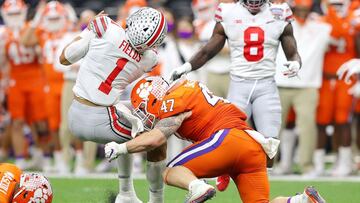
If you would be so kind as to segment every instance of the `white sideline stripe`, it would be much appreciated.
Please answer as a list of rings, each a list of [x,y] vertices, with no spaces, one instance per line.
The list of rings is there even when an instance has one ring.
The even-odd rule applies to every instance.
[[[217,132],[211,141],[205,144],[200,147],[196,147],[196,148],[185,153],[180,156],[176,159],[172,161],[169,165],[169,167],[173,167],[175,164],[189,156],[205,149],[212,146],[213,144],[217,142],[224,131],[225,130],[221,130]],[[199,144],[201,144],[200,142]]]
[[[313,182],[360,182],[360,176],[356,176],[342,177],[327,177],[307,178],[300,175],[286,175],[282,176],[269,176],[270,181],[281,181],[288,182],[286,181],[308,182],[310,181]],[[64,175],[53,173],[44,173],[45,176],[49,178],[56,179],[117,179],[118,174],[116,173],[95,173],[82,176],[78,176],[70,174],[68,175]],[[145,180],[147,175],[143,174],[135,174],[134,173],[133,178],[137,180]],[[213,177],[212,179],[208,179],[211,180],[215,180]]]

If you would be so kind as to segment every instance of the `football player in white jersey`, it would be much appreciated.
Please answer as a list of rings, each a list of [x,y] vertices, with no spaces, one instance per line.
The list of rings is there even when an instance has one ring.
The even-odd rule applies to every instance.
[[[151,71],[157,62],[157,55],[153,49],[162,43],[166,35],[167,25],[163,14],[155,9],[144,7],[128,17],[126,30],[101,12],[75,40],[65,47],[60,57],[61,64],[69,65],[83,58],[73,91],[75,98],[69,110],[68,116],[70,129],[74,135],[83,140],[88,140],[103,143],[114,141],[121,144],[131,139],[139,132],[143,131],[143,126],[140,120],[132,115],[130,110],[122,103],[118,102],[122,93],[127,85],[139,78],[145,73]],[[165,166],[164,160],[166,156],[166,145],[148,154],[148,164],[147,175],[150,185],[150,202],[163,202],[163,183],[160,175]],[[137,203],[141,202],[137,197],[134,190],[131,176],[132,160],[131,156],[123,156],[118,159],[120,190],[115,202]]]
[[[248,117],[252,116],[256,130],[267,137],[278,137],[279,132],[281,125],[281,109],[278,91],[274,78],[276,67],[275,60],[280,42],[288,61],[284,65],[283,75],[289,77],[296,77],[301,65],[301,59],[298,53],[291,23],[293,18],[292,12],[286,3],[280,4],[273,4],[266,0],[241,0],[233,3],[220,3],[216,11],[215,16],[216,24],[211,38],[208,43],[193,56],[190,61],[175,69],[172,74],[171,80],[177,79],[183,74],[200,68],[221,50],[227,39],[230,49],[231,62],[230,69],[231,80],[228,93],[228,99],[242,109],[246,111]]]

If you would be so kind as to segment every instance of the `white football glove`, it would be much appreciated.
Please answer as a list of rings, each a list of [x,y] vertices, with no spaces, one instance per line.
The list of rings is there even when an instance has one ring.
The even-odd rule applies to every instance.
[[[301,67],[299,62],[297,61],[287,61],[287,62],[283,64],[283,65],[288,69],[282,72],[284,76],[288,76],[286,77],[291,78],[297,76],[298,76],[298,71],[299,73],[300,67]]]
[[[182,76],[184,74],[191,72],[192,68],[191,64],[188,62],[185,63],[181,66],[174,69],[171,73],[171,75],[169,81],[172,82],[176,80]]]
[[[339,80],[344,79],[344,81],[348,84],[352,83],[351,82],[350,78],[354,75],[358,73],[360,73],[360,59],[352,59],[348,61],[341,65],[337,72],[337,73]]]
[[[105,156],[108,160],[110,162],[115,159],[119,156],[128,153],[126,145],[126,143],[119,144],[115,142],[109,142],[111,143],[107,143],[104,148],[105,154]]]
[[[356,82],[348,91],[348,94],[352,95],[357,98],[360,98],[360,82]]]

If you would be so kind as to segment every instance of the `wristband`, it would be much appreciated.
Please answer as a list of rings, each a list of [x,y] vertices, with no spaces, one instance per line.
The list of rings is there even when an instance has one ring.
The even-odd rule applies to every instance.
[[[119,144],[118,147],[118,155],[127,154],[128,154],[128,150],[126,144],[127,143],[121,143],[123,144]]]

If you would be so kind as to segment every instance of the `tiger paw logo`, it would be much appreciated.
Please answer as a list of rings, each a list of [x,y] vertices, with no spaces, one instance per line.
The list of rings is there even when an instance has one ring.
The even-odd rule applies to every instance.
[[[148,95],[149,97],[151,90],[152,92],[153,86],[148,82],[140,84],[140,86],[136,91],[136,92],[139,96],[140,98],[144,99],[148,99]]]

